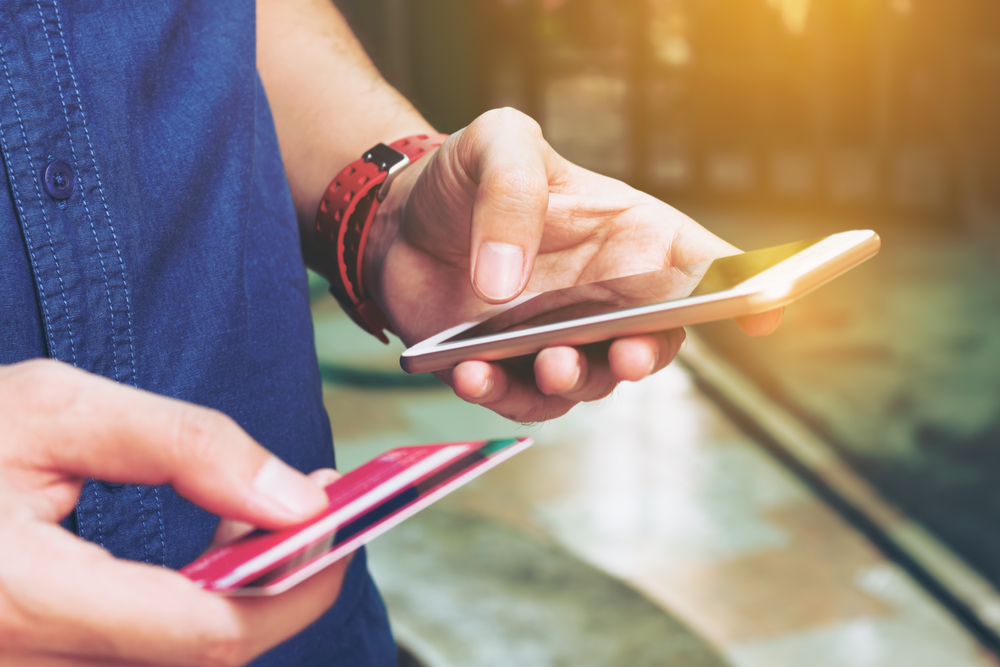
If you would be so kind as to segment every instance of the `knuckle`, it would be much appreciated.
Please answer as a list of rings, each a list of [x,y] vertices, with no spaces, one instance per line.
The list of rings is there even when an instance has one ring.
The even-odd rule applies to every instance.
[[[484,122],[497,125],[504,127],[508,127],[528,132],[537,138],[541,138],[542,132],[540,124],[533,118],[511,107],[504,107],[491,110],[487,112],[480,117]]]
[[[482,184],[495,201],[502,201],[516,207],[518,203],[522,202],[534,208],[535,202],[548,198],[549,190],[547,180],[544,175],[536,173],[530,168],[507,167],[498,170],[485,177]]]
[[[234,422],[227,416],[220,412],[207,408],[185,404],[180,406],[175,415],[173,434],[170,440],[176,455],[198,460],[204,458],[221,443],[226,432],[232,429]]]
[[[30,636],[25,624],[0,602],[0,646],[10,649],[14,649],[28,645]]]
[[[212,647],[212,651],[206,656],[205,667],[240,667],[250,662],[251,658],[248,651],[243,648],[243,642],[232,641],[230,642],[221,642],[217,643]]]
[[[230,634],[211,638],[203,643],[200,654],[196,662],[199,667],[240,667],[248,663],[253,657],[246,638],[238,634]]]
[[[6,369],[3,387],[10,400],[3,402],[9,406],[18,405],[21,413],[41,415],[63,411],[79,402],[84,396],[83,373],[64,363],[48,359],[33,359],[10,366]]]
[[[500,134],[505,134],[511,132],[525,134],[537,141],[543,141],[543,133],[540,124],[533,118],[511,107],[504,107],[490,110],[477,117],[461,134],[460,143],[469,146],[477,144],[481,140],[495,137]]]
[[[23,572],[23,563],[10,563],[10,557],[5,557],[0,560],[0,648],[17,649],[27,647],[38,641],[40,631],[44,632],[46,618],[40,618],[23,598],[23,585],[18,579],[16,572]],[[23,535],[7,533],[2,536],[5,543],[23,543]]]
[[[589,391],[586,397],[581,400],[584,402],[594,402],[602,400],[610,396],[618,387],[618,382],[613,381],[611,382],[607,382]]]
[[[565,415],[576,405],[576,401],[557,396],[552,396],[511,407],[500,414],[506,418],[526,426],[542,423]]]
[[[526,425],[540,424],[562,416],[569,412],[576,402],[568,401],[557,405],[549,404],[539,408],[531,410],[524,414],[518,417],[516,421]]]

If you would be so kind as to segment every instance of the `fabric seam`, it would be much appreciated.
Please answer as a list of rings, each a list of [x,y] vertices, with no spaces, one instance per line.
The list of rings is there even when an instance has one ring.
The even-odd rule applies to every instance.
[[[110,320],[113,338],[115,327],[115,311],[111,293],[109,276],[95,222],[86,197],[82,174],[78,174],[80,195],[85,213],[94,239],[105,285],[105,293],[109,309]],[[71,154],[74,165],[79,164],[74,142],[72,129],[62,83],[47,25],[40,2],[36,1],[36,5],[49,52],[58,91],[62,107]],[[112,360],[116,381],[120,381],[117,348],[112,338]]]
[[[132,385],[138,387],[138,372],[135,353],[134,334],[132,327],[131,300],[126,273],[126,269],[116,230],[108,207],[99,167],[91,139],[78,83],[72,63],[70,59],[57,1],[53,0],[52,4],[55,14],[56,24],[66,61],[67,67],[73,87],[74,94],[80,114],[84,136],[94,169],[98,192],[105,214],[120,268],[123,292],[126,306],[125,310],[126,328],[130,353],[130,364],[132,372]]]
[[[71,354],[70,359],[72,364],[76,365],[77,360],[74,337],[69,316],[69,308],[59,260],[56,252],[47,214],[43,204],[34,162],[28,144],[27,136],[4,50],[0,46],[0,59],[11,96],[12,103],[20,130],[23,144],[43,221],[59,284],[67,321],[66,325]],[[16,176],[12,166],[8,174],[22,220],[22,228],[26,236],[27,244],[42,302],[42,308],[47,326],[46,336],[50,348],[49,352],[52,357],[58,357],[56,341],[53,329],[51,314],[48,307],[43,279],[31,238],[30,225],[16,183]],[[10,155],[9,151],[5,148],[5,154]]]

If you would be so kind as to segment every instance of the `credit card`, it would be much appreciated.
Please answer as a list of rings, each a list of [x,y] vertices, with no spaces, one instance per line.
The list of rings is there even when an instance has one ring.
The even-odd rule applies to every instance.
[[[327,510],[307,522],[276,531],[257,530],[208,552],[179,571],[206,590],[234,596],[277,595],[340,559],[417,512],[532,444],[531,438],[520,438],[402,447],[388,451],[345,475],[325,488],[330,502]]]

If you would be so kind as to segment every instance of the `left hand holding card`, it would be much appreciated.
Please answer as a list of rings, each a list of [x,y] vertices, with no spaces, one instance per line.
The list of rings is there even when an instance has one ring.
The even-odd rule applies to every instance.
[[[123,560],[61,528],[57,523],[73,511],[86,478],[147,485],[170,484],[189,500],[215,513],[274,528],[302,521],[323,508],[326,498],[319,487],[275,458],[229,419],[216,412],[114,383],[61,363],[47,360],[0,366],[0,421],[5,427],[0,443],[0,667],[77,667],[81,665],[171,665],[244,664],[313,623],[338,597],[347,561],[338,562],[288,593],[264,600],[234,599],[211,594],[178,573],[158,565]],[[133,486],[116,490],[127,498],[137,492]]]

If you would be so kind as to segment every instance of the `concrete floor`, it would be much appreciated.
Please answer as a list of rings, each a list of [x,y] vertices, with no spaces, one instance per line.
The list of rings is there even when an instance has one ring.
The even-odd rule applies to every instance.
[[[923,227],[903,221],[814,220],[695,212],[706,226],[748,249],[861,226],[872,226],[884,236],[880,255],[789,309],[781,328],[771,337],[750,341],[724,322],[700,328],[701,333],[772,395],[811,421],[890,502],[925,526],[1000,589],[1000,575],[1000,446],[1000,230]]]
[[[739,429],[693,385],[687,373],[676,365],[645,382],[624,386],[606,401],[578,407],[565,417],[540,426],[522,427],[455,398],[447,388],[406,384],[392,373],[400,347],[385,348],[354,328],[327,299],[315,306],[318,347],[323,362],[391,374],[385,390],[328,384],[326,391],[341,469],[348,470],[392,446],[440,441],[531,434],[538,444],[371,544],[371,561],[400,637],[432,667],[451,665],[713,665],[727,662],[738,667],[831,666],[899,667],[996,665],[961,627],[902,572]]]

